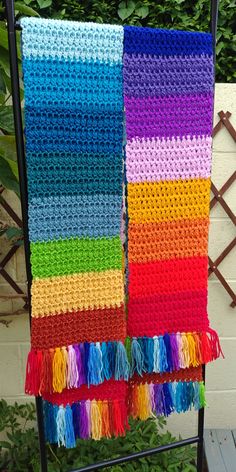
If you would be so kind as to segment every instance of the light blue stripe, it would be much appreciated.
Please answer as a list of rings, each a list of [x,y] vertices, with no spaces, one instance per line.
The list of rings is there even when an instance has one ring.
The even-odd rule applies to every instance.
[[[101,237],[111,237],[120,235],[122,207],[121,197],[114,195],[95,195],[93,196],[66,196],[43,198],[33,198],[29,205],[29,237],[31,242],[43,241],[71,237],[90,237],[94,238]]]
[[[108,25],[93,23],[85,23],[35,18],[23,18],[21,21],[22,30],[23,52],[23,59],[27,58],[58,59],[90,61],[90,60],[108,63],[122,63],[123,45],[123,27],[116,25]]]

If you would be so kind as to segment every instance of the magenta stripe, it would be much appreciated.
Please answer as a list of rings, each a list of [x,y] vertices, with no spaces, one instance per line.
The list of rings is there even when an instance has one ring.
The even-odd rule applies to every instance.
[[[212,129],[213,99],[212,93],[202,94],[180,96],[166,97],[130,98],[125,96],[126,120],[126,128],[127,138],[131,139],[135,137],[147,138],[156,137],[168,137],[199,136],[203,135],[211,137]]]
[[[124,80],[124,94],[131,97],[140,97],[174,95],[209,92],[213,90],[213,58],[205,55],[190,57],[179,56],[165,57],[160,57],[137,54],[124,54],[124,58],[123,62],[124,66],[123,72]]]
[[[209,178],[211,169],[211,152],[212,138],[204,136],[191,139],[190,138],[176,139],[139,139],[139,138],[128,140],[126,147],[126,164],[127,178],[128,182],[136,182],[170,180],[197,178]]]

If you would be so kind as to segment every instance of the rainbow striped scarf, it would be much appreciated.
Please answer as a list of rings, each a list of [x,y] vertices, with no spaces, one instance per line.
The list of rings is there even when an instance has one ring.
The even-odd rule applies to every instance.
[[[217,334],[210,328],[206,310],[207,296],[207,240],[208,236],[213,90],[213,70],[211,38],[209,34],[180,32],[30,18],[22,20],[22,43],[25,92],[25,131],[28,185],[29,233],[33,282],[31,288],[32,300],[31,349],[28,357],[25,389],[27,393],[44,397],[46,440],[73,448],[78,437],[97,439],[125,434],[129,416],[144,419],[155,413],[165,415],[203,406],[205,401],[201,365],[218,357],[221,352]],[[124,153],[124,127],[127,140]]]

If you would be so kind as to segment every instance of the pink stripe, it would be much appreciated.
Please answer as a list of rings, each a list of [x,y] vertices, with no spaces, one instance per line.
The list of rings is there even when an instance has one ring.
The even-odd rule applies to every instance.
[[[134,138],[128,141],[126,147],[126,160],[127,178],[128,182],[160,181],[196,178],[209,178],[211,170],[211,154],[212,138],[207,136],[187,138],[171,138],[167,139],[151,138],[144,139],[140,138]]]

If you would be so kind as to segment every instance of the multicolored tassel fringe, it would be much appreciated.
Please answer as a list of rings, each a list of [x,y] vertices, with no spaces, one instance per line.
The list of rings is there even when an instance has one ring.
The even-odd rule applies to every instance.
[[[66,388],[78,388],[82,385],[99,385],[105,380],[113,379],[118,380],[128,380],[135,372],[141,376],[145,373],[158,373],[178,371],[179,369],[199,366],[219,357],[221,350],[217,334],[209,328],[208,332],[196,333],[186,333],[166,334],[162,336],[133,338],[127,338],[125,344],[121,342],[83,343],[60,348],[44,350],[31,350],[28,356],[27,371],[25,389],[27,393],[35,395],[56,392],[61,392]]]
[[[130,393],[128,402],[129,406],[129,413],[127,410],[126,401],[113,401],[91,400],[76,402],[71,405],[61,406],[44,401],[44,410],[45,432],[47,441],[51,443],[57,443],[68,448],[74,447],[77,438],[84,439],[91,439],[99,440],[103,437],[109,438],[119,436],[123,436],[128,428],[128,415],[136,419],[145,420],[155,415],[162,416],[168,416],[174,411],[178,413],[189,411],[193,408],[197,410],[205,405],[205,388],[203,382],[177,382],[158,384],[133,384],[130,389]]]
[[[44,401],[44,419],[46,440],[51,443],[57,443],[68,448],[74,447],[77,438],[83,439],[87,439],[91,438],[95,440],[99,440],[103,437],[110,438],[116,436],[124,436],[128,426],[128,417],[125,399],[122,401],[113,401],[89,400],[73,403],[72,405],[60,406]]]
[[[98,342],[96,343],[82,343],[60,348],[44,350],[31,350],[28,356],[26,381],[25,386],[25,391],[29,394],[35,395],[56,392],[60,393],[66,388],[78,388],[82,385],[98,385],[112,378],[116,380],[128,380],[130,375],[130,367],[127,356],[125,347],[122,342]]]
[[[130,408],[130,415],[135,418],[145,420],[154,414],[161,416],[168,416],[174,411],[178,413],[185,412],[193,408],[197,410],[205,405],[205,388],[203,382],[182,382],[167,383],[161,383],[155,384],[151,383],[139,384],[134,384],[131,389]]]

